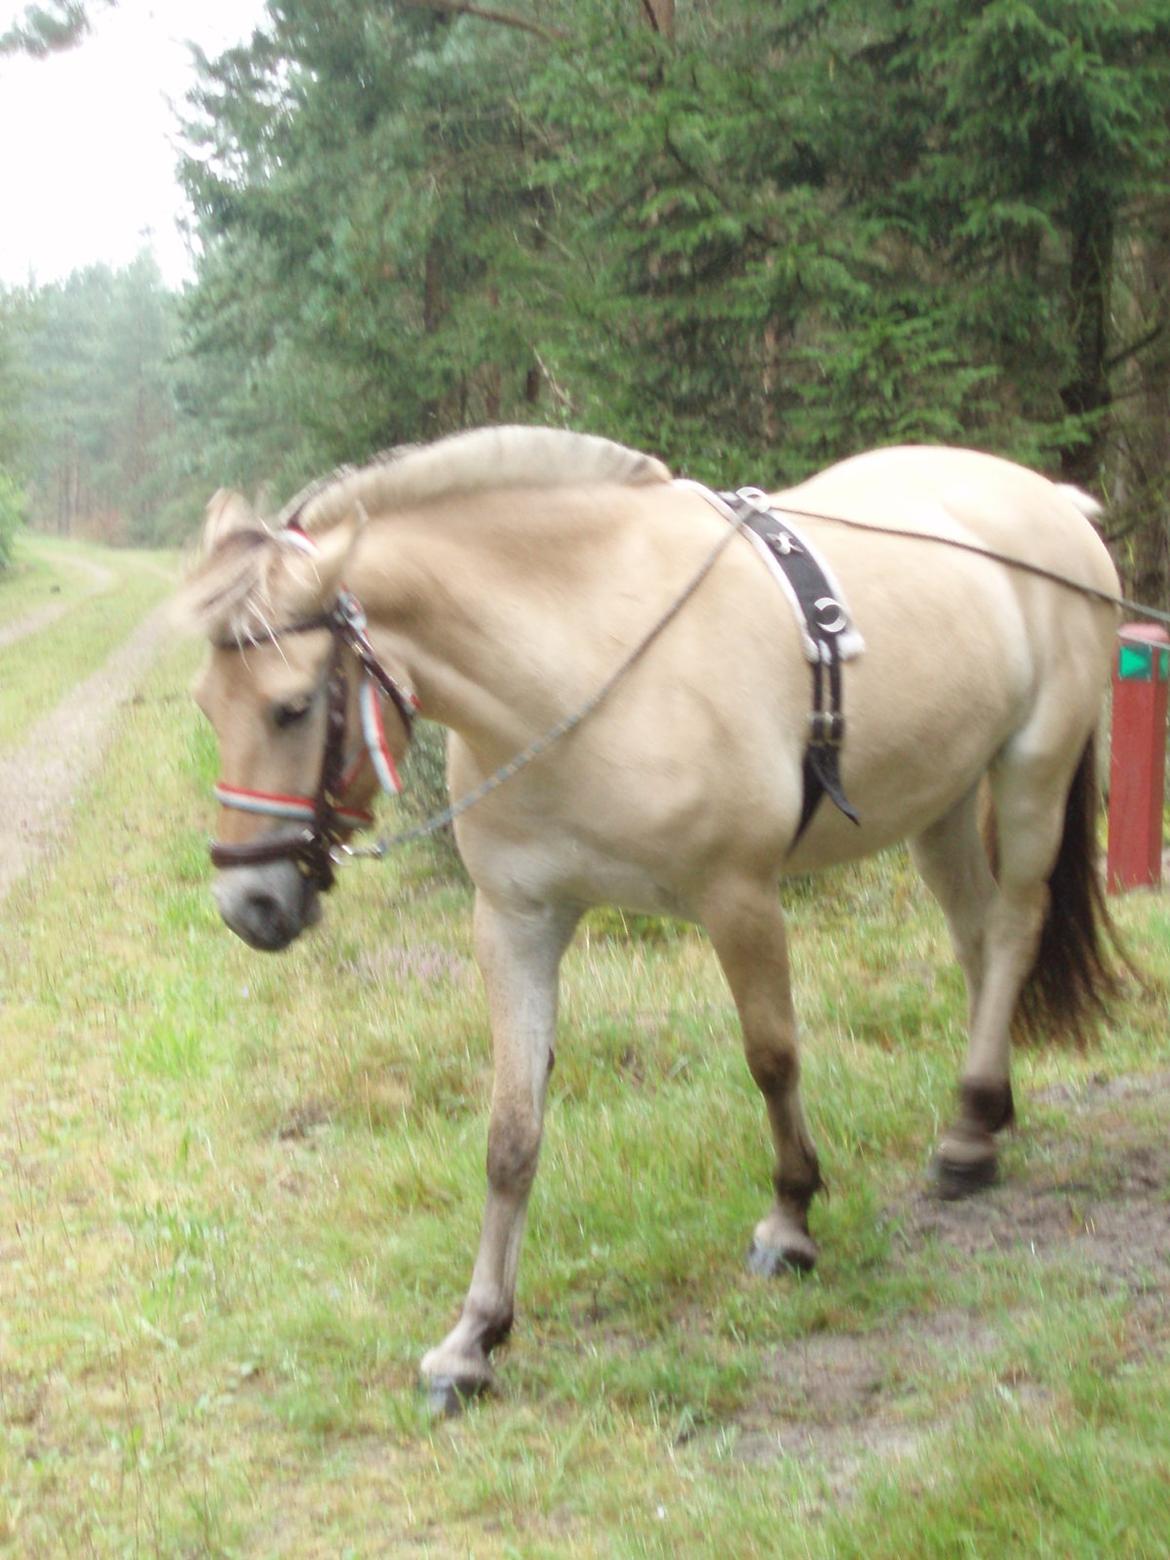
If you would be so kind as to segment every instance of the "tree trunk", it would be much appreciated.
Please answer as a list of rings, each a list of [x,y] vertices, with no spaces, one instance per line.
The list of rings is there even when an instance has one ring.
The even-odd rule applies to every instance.
[[[1170,208],[1169,204],[1135,247],[1132,319],[1127,323],[1131,339],[1148,342],[1127,364],[1125,386],[1127,415],[1117,481],[1120,502],[1117,520],[1131,527],[1129,592],[1139,601],[1165,606],[1170,595],[1170,335],[1165,328],[1170,316]]]
[[[485,418],[488,423],[500,422],[502,409],[503,377],[501,368],[498,362],[485,365],[484,382],[484,398]],[[493,313],[498,313],[500,300],[498,288],[493,285],[488,288],[487,297]]]
[[[1062,472],[1070,482],[1090,486],[1099,479],[1107,440],[1105,409],[1111,404],[1107,365],[1115,225],[1112,207],[1098,192],[1082,191],[1073,200],[1069,292],[1074,358],[1073,377],[1060,391],[1066,409],[1075,416],[1089,418],[1086,439],[1065,448],[1061,457]]]

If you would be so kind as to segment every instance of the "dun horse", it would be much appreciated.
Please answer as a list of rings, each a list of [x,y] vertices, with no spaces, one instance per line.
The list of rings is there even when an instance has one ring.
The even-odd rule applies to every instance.
[[[197,696],[217,732],[223,765],[215,895],[225,922],[254,948],[281,949],[320,916],[319,893],[332,882],[331,850],[358,824],[379,780],[393,789],[414,708],[450,729],[449,785],[458,798],[504,769],[510,776],[456,821],[457,843],[475,885],[474,936],[490,1017],[495,1066],[482,1237],[458,1324],[422,1361],[423,1385],[451,1405],[490,1384],[490,1352],[510,1331],[524,1213],[536,1170],[554,1041],[559,962],[584,909],[603,903],[695,920],[708,932],[739,1010],[748,1066],[764,1097],[775,1147],[774,1200],[755,1230],[748,1264],[762,1275],[814,1264],[808,1205],[822,1183],[799,1092],[799,1061],[777,879],[858,858],[904,838],[944,912],[969,993],[970,1036],[956,1116],[936,1154],[941,1190],[955,1196],[993,1178],[996,1133],[1012,1119],[1008,1041],[1015,1020],[1074,1028],[1108,989],[1095,861],[1093,743],[1115,626],[1116,573],[1090,522],[1092,500],[997,458],[961,450],[899,447],[858,456],[754,507],[790,515],[823,565],[853,642],[832,667],[748,538],[731,533],[736,514],[648,457],[602,440],[553,430],[501,428],[404,450],[320,482],[268,529],[237,495],[217,494],[186,600],[212,644]],[[994,864],[978,826],[982,794],[994,808]],[[822,670],[838,694],[826,709]]]

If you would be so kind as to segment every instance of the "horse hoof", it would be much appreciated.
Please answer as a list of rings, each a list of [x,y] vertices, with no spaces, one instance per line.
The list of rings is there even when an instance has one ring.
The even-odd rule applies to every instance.
[[[754,1276],[770,1278],[796,1273],[810,1272],[815,1265],[816,1251],[811,1239],[807,1245],[790,1243],[782,1247],[768,1246],[754,1238],[745,1262],[747,1271]]]
[[[940,1155],[935,1158],[933,1168],[933,1188],[936,1196],[943,1201],[959,1200],[973,1195],[993,1185],[997,1179],[997,1162],[994,1155],[967,1161],[958,1161],[945,1158]]]
[[[425,1395],[429,1411],[437,1418],[456,1418],[473,1402],[486,1394],[490,1388],[490,1381],[484,1378],[465,1376],[442,1375],[433,1377],[420,1376],[419,1389]]]

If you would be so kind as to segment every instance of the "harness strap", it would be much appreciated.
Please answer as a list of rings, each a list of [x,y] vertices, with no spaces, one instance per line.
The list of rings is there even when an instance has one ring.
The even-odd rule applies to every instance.
[[[841,659],[834,653],[827,663],[819,659],[812,664],[813,706],[809,719],[809,740],[804,753],[802,769],[803,791],[801,818],[789,849],[793,850],[811,822],[823,796],[827,794],[836,807],[855,824],[860,824],[859,816],[845,795],[839,769],[839,757],[845,734],[845,719],[842,710]],[[829,688],[828,709],[824,703],[823,694],[826,671]]]
[[[846,635],[855,640],[849,615],[821,564],[798,533],[770,508],[766,497],[759,489],[748,488],[712,495],[737,523],[765,548],[787,583],[787,592],[796,612],[812,677],[808,738],[802,761],[802,812],[788,852],[793,851],[812,821],[825,795],[855,825],[861,820],[845,794],[840,772],[840,753],[845,737],[845,718],[843,710],[842,642]]]

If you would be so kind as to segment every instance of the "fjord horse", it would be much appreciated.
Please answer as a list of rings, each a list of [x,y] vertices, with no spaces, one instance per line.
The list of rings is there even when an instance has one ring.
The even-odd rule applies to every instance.
[[[1012,1118],[1008,1036],[1021,1015],[1039,1026],[1078,1027],[1108,989],[1094,839],[1094,740],[1115,629],[1116,572],[1091,523],[1093,501],[1006,461],[960,449],[892,448],[854,457],[771,500],[790,512],[833,572],[865,649],[845,665],[840,776],[859,823],[825,800],[797,844],[810,710],[809,665],[791,606],[743,536],[720,550],[728,519],[654,459],[602,440],[546,428],[485,429],[386,456],[316,484],[269,529],[237,495],[217,494],[185,601],[212,643],[197,695],[219,738],[223,777],[215,894],[225,922],[254,947],[280,949],[319,916],[330,847],[358,822],[377,781],[394,784],[414,705],[450,730],[450,791],[465,795],[590,699],[632,655],[623,677],[588,716],[457,820],[457,843],[475,885],[474,942],[487,996],[495,1063],[481,1244],[458,1324],[422,1361],[423,1381],[438,1401],[453,1405],[491,1382],[490,1351],[510,1330],[523,1219],[537,1163],[554,1037],[559,962],[584,908],[604,903],[691,919],[706,928],[736,1000],[750,1071],[764,1096],[775,1146],[774,1202],[756,1228],[748,1263],[761,1274],[814,1264],[807,1210],[821,1177],[800,1100],[798,1051],[777,879],[857,858],[903,839],[944,912],[969,994],[970,1039],[956,1118],[937,1150],[939,1184],[950,1195],[985,1185],[995,1172],[995,1133]],[[994,809],[995,863],[978,828],[981,787]],[[321,838],[302,850],[308,818]],[[1017,557],[1023,570],[979,554]]]

